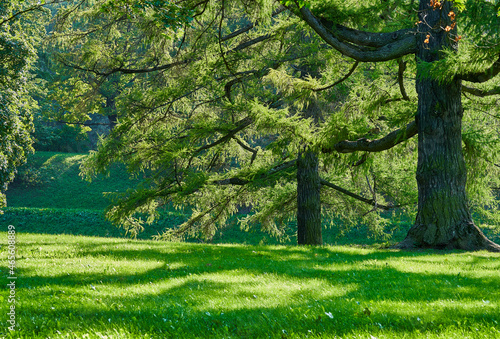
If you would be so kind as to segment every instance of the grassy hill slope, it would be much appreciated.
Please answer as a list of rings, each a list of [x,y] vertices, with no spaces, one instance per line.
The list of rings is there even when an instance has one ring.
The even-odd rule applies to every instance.
[[[81,161],[87,156],[83,154],[59,153],[45,152],[37,152],[30,156],[26,165],[20,168],[18,177],[7,192],[8,202],[9,207],[26,207],[103,210],[110,202],[110,198],[102,194],[123,191],[134,186],[138,180],[131,178],[124,168],[115,165],[108,177],[101,176],[90,182],[83,180],[79,174]]]

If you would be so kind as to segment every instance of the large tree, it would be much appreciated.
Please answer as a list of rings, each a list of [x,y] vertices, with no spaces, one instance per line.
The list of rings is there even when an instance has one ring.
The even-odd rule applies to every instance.
[[[414,226],[409,231],[406,239],[399,244],[399,248],[425,247],[474,250],[483,249],[499,251],[500,247],[486,238],[481,230],[473,223],[466,194],[466,182],[467,174],[462,147],[462,122],[464,111],[462,104],[462,82],[485,82],[494,78],[500,71],[500,64],[498,4],[480,1],[461,2],[426,0],[421,0],[418,9],[418,20],[413,26],[390,32],[374,33],[342,26],[341,18],[322,16],[321,6],[312,1],[311,9],[295,1],[296,11],[317,33],[328,44],[348,56],[361,62],[377,62],[397,59],[407,55],[415,55],[417,65],[416,86],[418,97],[418,107],[415,118],[416,128],[410,125],[399,139],[408,138],[418,132],[418,163],[417,167],[418,201],[418,211]],[[459,40],[469,33],[469,44],[483,45],[481,50],[468,48],[466,56],[470,59],[460,61]],[[365,150],[370,151],[368,140],[352,144],[348,151]],[[462,22],[464,27],[464,32],[457,33]],[[392,147],[396,142],[385,144],[385,148]]]

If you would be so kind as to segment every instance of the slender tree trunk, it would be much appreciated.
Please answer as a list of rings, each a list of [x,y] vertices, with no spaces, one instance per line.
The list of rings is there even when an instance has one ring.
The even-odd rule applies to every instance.
[[[106,105],[105,107],[108,114],[108,118],[110,131],[112,131],[117,124],[117,120],[116,107],[115,97],[106,97]]]
[[[321,203],[320,196],[321,185],[319,173],[319,163],[318,154],[304,146],[303,150],[299,152],[297,162],[297,241],[298,245],[322,245]],[[315,99],[311,99],[308,106],[302,113],[302,117],[307,118],[312,118],[316,126],[319,124],[321,112]],[[301,73],[300,77],[304,78],[309,75],[318,77],[317,69],[307,64],[300,65]],[[304,36],[303,39],[309,39]]]
[[[500,247],[487,239],[479,228],[473,223],[467,200],[465,187],[467,178],[467,172],[462,150],[461,126],[463,111],[461,100],[461,81],[455,78],[444,83],[426,78],[420,73],[417,77],[416,87],[419,99],[416,120],[418,128],[418,162],[417,169],[418,199],[418,211],[415,224],[409,231],[405,240],[398,245],[399,248],[411,248],[418,247],[475,250],[484,249],[499,251]],[[421,0],[420,5],[421,23],[419,27],[417,62],[434,62],[443,57],[442,50],[446,48],[456,48],[454,40],[456,30],[446,32],[443,28],[451,25],[451,2],[445,2],[442,8],[432,8],[428,0]]]
[[[117,114],[111,114],[113,115],[108,115],[108,118],[110,131],[112,131],[117,124]]]
[[[307,149],[299,154],[297,161],[297,241],[299,245],[322,245],[321,207],[320,194],[320,179],[318,165],[319,162],[317,154]]]

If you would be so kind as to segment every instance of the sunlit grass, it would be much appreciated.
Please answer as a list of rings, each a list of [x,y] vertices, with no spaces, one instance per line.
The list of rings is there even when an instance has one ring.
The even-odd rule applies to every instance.
[[[16,310],[17,331],[0,333],[8,338],[284,338],[326,337],[357,338],[500,338],[500,255],[483,252],[404,252],[346,247],[318,247],[215,245],[158,242],[86,237],[18,234],[17,284],[16,295],[18,302]],[[7,283],[6,256],[7,234],[1,232],[3,281]],[[0,300],[3,319],[8,306],[6,289],[2,289]]]

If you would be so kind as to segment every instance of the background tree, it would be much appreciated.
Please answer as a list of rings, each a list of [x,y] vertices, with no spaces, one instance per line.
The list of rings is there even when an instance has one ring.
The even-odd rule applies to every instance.
[[[32,140],[30,134],[32,130],[32,111],[36,108],[36,104],[31,95],[35,89],[36,83],[32,76],[31,71],[36,58],[36,48],[43,36],[43,28],[40,24],[44,16],[44,3],[32,1],[1,1],[0,6],[0,113],[1,117],[0,130],[0,207],[4,207],[6,203],[4,194],[9,183],[13,180],[16,173],[16,168],[25,162],[27,153],[32,151]]]

